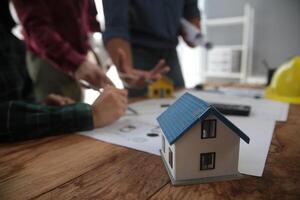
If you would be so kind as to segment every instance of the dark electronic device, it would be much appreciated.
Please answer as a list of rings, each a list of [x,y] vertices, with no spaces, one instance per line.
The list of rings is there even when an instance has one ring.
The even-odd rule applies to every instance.
[[[226,115],[246,116],[248,116],[250,115],[251,107],[246,105],[228,104],[211,103],[215,108],[223,114]]]

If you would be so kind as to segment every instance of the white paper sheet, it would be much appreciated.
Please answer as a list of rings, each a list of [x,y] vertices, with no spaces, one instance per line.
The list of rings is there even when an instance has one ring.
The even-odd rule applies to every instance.
[[[266,160],[271,142],[275,125],[276,122],[272,120],[268,120],[260,118],[249,118],[251,119],[236,117],[228,117],[228,119],[240,128],[244,133],[248,135],[250,139],[250,143],[248,144],[241,140],[240,144],[239,165],[239,172],[245,174],[256,176],[262,176]]]

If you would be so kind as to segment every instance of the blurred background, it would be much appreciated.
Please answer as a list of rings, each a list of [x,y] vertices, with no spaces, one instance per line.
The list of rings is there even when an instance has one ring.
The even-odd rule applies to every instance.
[[[300,0],[294,0],[285,1],[279,0],[210,0],[200,0],[198,1],[202,16],[202,30],[205,34],[207,40],[213,43],[214,48],[208,52],[204,47],[189,48],[182,39],[177,47],[185,81],[186,87],[190,88],[196,85],[210,80],[226,82],[236,82],[265,84],[267,81],[267,69],[264,63],[265,60],[270,68],[276,68],[292,57],[300,54],[300,27],[299,23],[300,15]],[[95,1],[99,13],[98,18],[104,28],[104,19],[101,1]],[[118,85],[122,85],[117,76],[115,68],[112,68],[109,72],[109,76],[113,78]]]
[[[177,49],[185,82],[187,88],[192,88],[197,85],[211,82],[215,83],[219,82],[224,83],[247,83],[264,85],[268,83],[268,72],[277,68],[283,63],[295,56],[300,54],[300,27],[299,23],[300,15],[300,0],[294,0],[285,1],[281,0],[225,0],[221,1],[215,0],[198,0],[198,6],[201,11],[201,30],[206,40],[213,44],[213,49],[207,49],[202,46],[194,48],[189,48],[180,36]],[[112,66],[107,68],[108,75],[119,89],[124,87],[119,77],[116,69],[109,58],[103,45],[101,33],[95,33],[90,37],[92,46],[101,61],[103,66]],[[103,10],[102,0],[94,1],[98,12],[97,19],[103,32],[105,25]],[[91,90],[86,90],[85,101],[91,103],[98,94]],[[21,38],[20,30],[17,26],[13,30],[14,34]],[[14,14],[16,22],[18,20],[15,13]],[[10,12],[14,13],[13,7]]]

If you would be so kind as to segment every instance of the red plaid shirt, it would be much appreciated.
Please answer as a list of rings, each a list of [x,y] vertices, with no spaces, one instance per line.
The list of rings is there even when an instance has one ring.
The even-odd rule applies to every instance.
[[[89,7],[95,8],[94,4],[88,5],[94,1],[84,0],[14,0],[14,4],[23,27],[23,32],[28,49],[32,52],[44,58],[49,61],[55,66],[63,70],[68,73],[73,73],[83,61],[89,48],[88,33],[94,31],[91,24],[95,25],[95,16],[91,16],[91,10]],[[94,15],[97,12],[93,12]]]

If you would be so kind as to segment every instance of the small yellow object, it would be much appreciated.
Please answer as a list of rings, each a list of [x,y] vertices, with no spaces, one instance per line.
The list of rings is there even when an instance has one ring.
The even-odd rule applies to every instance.
[[[290,61],[286,63],[285,63],[277,69],[273,77],[270,85],[265,91],[265,97],[271,99],[289,103],[300,104],[300,57],[298,56],[299,57],[295,57]]]
[[[173,83],[170,79],[166,77],[162,77],[162,78],[158,80],[153,83],[151,83],[148,87],[148,97],[151,98],[172,98],[173,96],[174,88]]]

